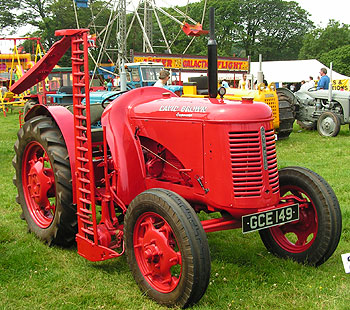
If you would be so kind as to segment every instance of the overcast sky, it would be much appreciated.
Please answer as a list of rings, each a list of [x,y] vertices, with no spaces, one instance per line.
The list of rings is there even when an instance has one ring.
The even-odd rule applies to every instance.
[[[333,19],[338,20],[343,23],[350,24],[350,0],[293,0],[298,3],[300,6],[311,14],[310,19],[317,25],[326,26],[329,19]],[[157,5],[164,6],[168,3],[175,3],[170,0],[156,0]],[[188,2],[188,0],[176,0],[176,5],[186,5]],[[194,0],[190,0],[190,3],[195,2]],[[291,1],[287,0],[285,1]]]
[[[295,0],[300,6],[311,14],[310,19],[316,24],[314,25],[319,25],[325,27],[330,19],[334,19],[341,22],[341,23],[350,24],[350,0]]]
[[[334,19],[343,23],[350,24],[350,0],[294,0],[304,9],[311,14],[309,17],[314,22],[316,26],[320,26],[325,27],[330,19]],[[156,0],[157,5],[161,6],[165,6],[175,3],[171,0]],[[187,4],[188,0],[176,0],[176,4],[182,6]],[[0,51],[3,53],[8,52],[8,49],[4,45],[0,43]],[[21,29],[20,33],[17,34],[17,36],[22,36],[26,33],[25,29]],[[191,2],[197,2],[193,0],[189,0],[190,4]],[[138,1],[133,0],[134,3]]]

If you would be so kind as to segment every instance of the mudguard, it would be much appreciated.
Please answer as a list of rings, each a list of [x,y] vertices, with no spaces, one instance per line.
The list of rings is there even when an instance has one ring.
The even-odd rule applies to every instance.
[[[127,205],[140,193],[146,190],[145,181],[145,170],[143,164],[143,155],[139,140],[137,137],[137,133],[140,128],[136,128],[132,126],[129,113],[133,106],[142,103],[150,102],[150,101],[163,98],[164,96],[178,97],[170,91],[156,87],[143,87],[128,92],[115,99],[105,110],[101,118],[102,126],[106,128],[106,138],[111,151],[115,167],[118,174],[117,192],[122,201]]]
[[[53,118],[54,119],[62,134],[67,147],[69,157],[72,179],[73,199],[74,204],[76,200],[75,193],[75,178],[73,177],[75,172],[75,163],[74,159],[75,157],[74,134],[74,119],[73,114],[64,107],[60,106],[53,106],[35,105],[26,115],[24,120],[26,121],[36,116],[45,115]]]

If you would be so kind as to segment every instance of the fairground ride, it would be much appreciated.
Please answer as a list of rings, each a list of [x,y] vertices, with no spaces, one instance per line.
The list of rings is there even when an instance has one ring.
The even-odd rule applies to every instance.
[[[30,91],[28,90],[20,94],[15,94],[9,91],[10,87],[19,79],[23,76],[25,72],[31,68],[36,63],[39,58],[43,57],[45,52],[38,37],[25,37],[21,38],[0,38],[0,51],[1,49],[2,43],[7,45],[7,41],[13,42],[12,53],[4,54],[0,53],[0,105],[6,117],[6,110],[15,106],[23,106],[26,100],[24,98],[29,95]],[[31,53],[25,53],[21,45],[25,40],[30,40],[32,48]]]
[[[95,75],[97,69],[100,65],[104,54],[111,64],[115,64],[115,68],[120,69],[124,63],[129,61],[127,54],[127,40],[134,25],[138,24],[139,28],[142,33],[143,47],[143,52],[150,53],[154,53],[154,48],[161,48],[171,55],[172,47],[178,38],[179,34],[183,31],[188,36],[192,37],[184,51],[184,55],[196,37],[209,33],[202,28],[207,4],[207,0],[203,0],[203,5],[201,22],[197,22],[187,14],[189,4],[188,0],[185,12],[181,11],[178,7],[164,3],[163,7],[168,7],[172,10],[167,10],[156,4],[156,0],[138,0],[134,1],[126,0],[113,0],[105,4],[111,9],[107,25],[97,25],[96,21],[101,12],[95,12],[87,0],[73,0],[74,9],[76,18],[77,27],[80,28],[77,10],[83,8],[91,10],[91,22],[88,26],[98,49],[98,53],[97,57],[90,56],[95,65],[93,75]],[[167,38],[166,33],[159,17],[159,13],[164,15],[179,25],[179,31],[177,35],[171,39]],[[161,32],[163,46],[155,46],[153,43],[153,27],[155,23]],[[115,29],[116,48],[110,48],[109,44],[112,34],[113,29]],[[127,23],[127,14],[132,14],[131,22]],[[118,75],[114,72],[108,72],[114,75]],[[104,71],[109,71],[104,68],[100,68]],[[175,13],[173,14],[169,13],[170,11]]]

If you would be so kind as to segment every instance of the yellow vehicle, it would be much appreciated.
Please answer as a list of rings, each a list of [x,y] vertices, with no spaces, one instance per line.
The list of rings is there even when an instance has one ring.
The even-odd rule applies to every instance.
[[[13,41],[13,49],[12,53],[6,54],[0,54],[0,81],[2,81],[1,85],[0,96],[0,109],[1,107],[5,116],[6,114],[6,110],[15,106],[24,106],[26,101],[25,96],[29,95],[29,91],[26,91],[20,94],[15,94],[9,91],[10,87],[19,79],[24,75],[24,73],[32,67],[42,55],[44,52],[40,42],[40,38],[0,38],[0,40],[6,40]],[[18,41],[24,41],[27,40],[36,41],[36,52],[33,60],[31,53],[22,53],[22,48],[17,45]]]
[[[275,83],[270,83],[267,87],[262,83],[258,85],[257,90],[248,90],[233,88],[226,88],[225,99],[240,100],[244,97],[250,97],[255,101],[264,102],[271,107],[274,117],[273,121],[275,130],[279,139],[284,139],[288,137],[292,131],[295,118],[294,111],[294,100],[280,88],[276,89]],[[206,96],[205,89],[207,89],[206,76],[200,76],[202,77],[190,78],[191,82],[183,84],[183,96],[187,97]]]

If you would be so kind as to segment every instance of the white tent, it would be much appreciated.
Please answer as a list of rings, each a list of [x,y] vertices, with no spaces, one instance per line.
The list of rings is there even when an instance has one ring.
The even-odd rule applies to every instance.
[[[262,70],[265,78],[268,83],[272,82],[281,83],[290,83],[295,83],[300,82],[303,80],[308,81],[310,76],[312,76],[314,80],[317,80],[319,75],[320,69],[324,67],[328,69],[328,76],[330,76],[330,68],[315,59],[308,60],[299,60],[277,61],[262,61]],[[225,79],[232,80],[241,78],[241,74],[229,73],[218,73],[219,80]],[[253,74],[255,80],[257,77],[257,73],[259,70],[259,62],[252,62],[250,73]],[[200,76],[206,73],[186,73],[181,73],[182,82],[183,81],[187,82],[189,76]],[[350,79],[350,77],[332,71],[332,80],[345,79]]]
[[[268,83],[273,82],[293,83],[302,81],[303,80],[308,81],[311,75],[316,81],[319,75],[320,69],[324,67],[328,69],[328,76],[330,76],[330,71],[328,67],[324,65],[316,59],[312,59],[308,60],[300,60],[278,61],[262,61],[262,69],[264,76]],[[259,68],[259,62],[251,62],[251,73],[256,79]],[[332,73],[332,80],[343,79],[348,79],[350,78],[334,71]]]

